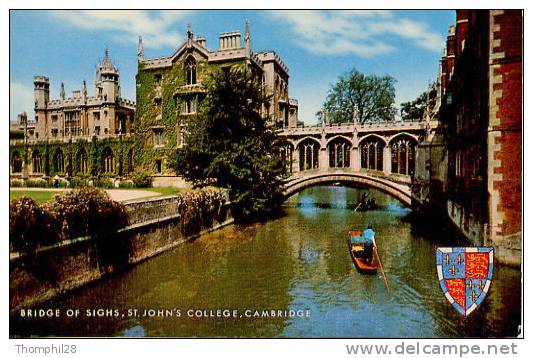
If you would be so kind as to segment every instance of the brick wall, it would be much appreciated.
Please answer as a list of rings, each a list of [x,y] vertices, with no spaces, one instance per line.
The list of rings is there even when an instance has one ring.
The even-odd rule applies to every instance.
[[[493,154],[493,159],[499,161],[499,166],[494,171],[498,179],[494,181],[494,190],[499,191],[499,201],[496,205],[497,213],[503,217],[495,235],[505,236],[515,234],[521,231],[522,173],[522,16],[521,11],[506,10],[505,13],[494,14],[494,24],[495,28],[493,39],[496,43],[493,49],[494,53],[502,54],[502,58],[498,56],[493,60],[494,75],[502,80],[493,84],[493,91],[502,91],[496,101],[498,108],[495,114],[496,120],[491,129],[500,133],[495,140],[496,147]]]

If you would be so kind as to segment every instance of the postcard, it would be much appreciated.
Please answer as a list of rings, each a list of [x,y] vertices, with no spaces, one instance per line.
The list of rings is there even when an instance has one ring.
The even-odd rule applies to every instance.
[[[169,337],[173,338],[515,338],[523,336],[522,134],[523,112],[523,10],[10,10],[9,237],[9,338]],[[407,345],[383,348],[386,354],[442,354],[438,345]],[[516,348],[509,346],[478,346],[478,353],[503,354]],[[365,346],[348,346],[348,354],[367,354]]]

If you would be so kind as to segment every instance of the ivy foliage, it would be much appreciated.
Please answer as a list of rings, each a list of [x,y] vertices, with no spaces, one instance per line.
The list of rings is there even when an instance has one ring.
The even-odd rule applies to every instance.
[[[116,177],[122,177],[131,175],[127,171],[128,152],[131,150],[135,153],[133,140],[130,138],[112,138],[98,139],[94,135],[90,143],[84,139],[79,139],[75,141],[62,142],[60,141],[46,141],[28,144],[13,144],[9,146],[10,154],[10,160],[12,160],[14,154],[21,155],[26,158],[25,162],[31,166],[31,162],[33,153],[39,153],[41,157],[42,169],[44,176],[53,177],[57,175],[63,177],[86,177],[90,176],[96,178],[102,175]],[[107,147],[111,148],[115,161],[115,170],[111,173],[104,173],[102,156],[103,150]],[[87,173],[82,172],[80,154],[83,152],[87,154]],[[63,155],[63,170],[59,170],[55,158],[60,151]]]
[[[196,186],[203,186],[213,184],[218,187],[230,189],[230,197],[234,207],[234,215],[240,220],[251,220],[270,215],[280,209],[283,197],[281,179],[286,170],[278,154],[281,142],[272,128],[267,125],[267,119],[261,116],[259,109],[268,105],[268,98],[264,93],[257,78],[252,76],[243,66],[233,66],[230,71],[213,71],[205,81],[207,93],[198,115],[190,118],[187,127],[186,146],[177,150],[174,165],[177,171]]]

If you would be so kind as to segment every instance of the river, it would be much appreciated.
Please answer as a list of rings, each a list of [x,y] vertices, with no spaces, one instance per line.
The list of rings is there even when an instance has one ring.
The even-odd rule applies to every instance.
[[[11,317],[10,332],[13,336],[164,336],[177,337],[490,337],[517,336],[521,312],[521,295],[520,270],[496,265],[489,293],[482,305],[466,319],[458,314],[445,299],[437,280],[435,262],[435,250],[437,246],[465,245],[455,239],[453,232],[440,224],[418,223],[411,218],[410,211],[392,198],[378,191],[334,186],[309,188],[293,196],[286,202],[285,215],[269,222],[250,225],[234,225],[206,235],[138,265],[125,272],[118,273],[40,306],[38,308],[60,308],[60,317],[33,319]],[[368,224],[374,227],[381,257],[391,290],[388,294],[381,275],[365,276],[356,271],[347,250],[346,235],[349,228],[365,228]],[[381,209],[367,212],[354,212],[352,208],[365,190],[376,200]],[[252,317],[265,311],[281,317]],[[68,308],[70,313],[79,317],[66,317]]]

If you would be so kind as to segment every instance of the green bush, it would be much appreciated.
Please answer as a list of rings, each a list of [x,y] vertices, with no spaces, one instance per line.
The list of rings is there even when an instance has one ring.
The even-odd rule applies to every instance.
[[[68,192],[63,195],[55,197],[52,203],[47,205],[49,210],[58,221],[61,228],[61,233],[65,239],[83,236],[100,236],[113,233],[118,229],[127,225],[127,216],[124,208],[121,204],[110,199],[106,192],[97,188],[87,187]]]
[[[72,177],[70,181],[70,187],[73,188],[80,188],[89,186],[89,182],[88,179],[79,177]]]
[[[24,185],[24,181],[21,179],[14,179],[10,181],[10,187],[23,187]]]
[[[28,187],[34,187],[45,188],[50,187],[50,183],[47,181],[43,179],[29,179],[25,181],[25,186]]]
[[[131,181],[120,181],[119,184],[119,188],[132,188],[134,187],[134,183]]]
[[[178,211],[181,218],[181,230],[184,235],[190,235],[199,233],[201,229],[211,226],[213,222],[221,216],[221,210],[226,202],[226,198],[222,190],[211,187],[207,187],[202,189],[187,192],[178,196]]]
[[[65,179],[61,178],[57,180],[54,179],[52,182],[50,186],[56,188],[68,188],[69,186],[69,181]]]
[[[13,200],[10,205],[9,221],[10,249],[16,251],[23,253],[33,253],[39,246],[52,244],[58,240],[58,228],[57,221],[53,214],[44,208],[37,205],[34,200],[26,197]]]
[[[107,177],[99,177],[99,178],[95,180],[95,186],[106,189],[112,189],[115,187],[113,182],[112,179],[111,179]]]
[[[137,172],[133,174],[132,178],[134,186],[140,188],[147,187],[151,187],[152,185],[152,178],[148,173],[144,172]]]

